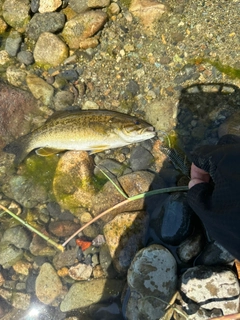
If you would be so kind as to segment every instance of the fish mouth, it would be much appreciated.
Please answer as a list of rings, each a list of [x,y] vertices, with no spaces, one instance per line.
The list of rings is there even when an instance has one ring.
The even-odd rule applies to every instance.
[[[152,126],[151,126],[144,128],[142,131],[142,133],[144,133],[147,132],[145,133],[149,132],[150,133],[154,133],[155,132],[155,128]]]

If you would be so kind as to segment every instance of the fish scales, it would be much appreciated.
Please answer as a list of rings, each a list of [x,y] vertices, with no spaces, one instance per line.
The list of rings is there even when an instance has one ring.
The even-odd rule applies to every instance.
[[[15,165],[19,164],[32,150],[37,149],[37,154],[45,156],[51,154],[66,150],[85,150],[94,153],[113,148],[121,147],[129,144],[146,140],[155,136],[154,128],[149,124],[142,120],[132,116],[112,111],[104,110],[92,110],[90,111],[85,111],[65,112],[54,116],[47,120],[45,124],[27,135],[21,137],[11,143],[4,148],[4,151],[15,154]]]

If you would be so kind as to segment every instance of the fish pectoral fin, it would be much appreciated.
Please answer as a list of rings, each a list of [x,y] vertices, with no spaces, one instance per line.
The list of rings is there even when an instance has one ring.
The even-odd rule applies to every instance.
[[[63,149],[57,149],[45,147],[41,148],[40,148],[35,151],[37,155],[45,157],[54,155],[55,154],[59,153],[65,150]]]
[[[98,145],[91,147],[91,150],[89,151],[89,155],[90,155],[104,151],[109,149],[109,145]]]

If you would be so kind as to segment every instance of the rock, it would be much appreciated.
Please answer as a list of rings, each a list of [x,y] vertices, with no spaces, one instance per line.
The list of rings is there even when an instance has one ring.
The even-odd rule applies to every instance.
[[[141,146],[139,145],[132,149],[131,155],[129,160],[130,162],[131,169],[134,171],[144,170],[149,168],[154,161],[153,155],[147,150]]]
[[[69,275],[72,279],[77,280],[89,280],[89,279],[91,275],[93,270],[92,266],[81,263],[80,263],[75,266],[72,266],[69,270]]]
[[[87,3],[89,1],[87,0],[80,0],[82,1],[76,0],[69,0],[69,5],[72,9],[74,11],[77,13],[82,13],[86,11],[90,10]]]
[[[4,33],[7,29],[8,25],[6,23],[3,18],[0,17],[0,34],[4,34]]]
[[[99,41],[97,37],[90,37],[92,38],[88,38],[80,41],[79,44],[79,48],[82,49],[87,50],[85,49],[93,48],[97,47],[99,43]]]
[[[174,127],[176,123],[177,109],[177,101],[172,98],[168,97],[167,99],[163,99],[160,101],[155,101],[149,104],[146,110],[145,116],[145,120],[150,123],[156,128],[154,129],[161,131],[166,132],[170,131]]]
[[[126,193],[130,197],[148,191],[153,182],[153,181],[157,181],[155,187],[161,187],[164,183],[163,181],[155,176],[155,174],[145,171],[138,171],[119,177],[118,181],[122,188]],[[104,211],[125,200],[125,199],[110,181],[105,184],[101,190],[92,200],[91,211],[95,216]],[[102,217],[103,221],[107,222],[113,219],[118,213],[128,211],[134,211],[143,210],[145,202],[145,199],[140,199],[138,200],[132,201],[114,210]]]
[[[95,319],[114,320],[122,320],[122,313],[121,306],[114,301],[110,301],[104,304],[100,304],[100,303],[90,306],[89,310],[91,317],[91,319]]]
[[[65,21],[65,15],[61,12],[51,12],[47,13],[41,13],[43,14],[38,13],[34,14],[28,25],[26,32],[29,38],[30,38],[36,41],[42,33],[47,32],[53,33],[61,31],[63,29]]]
[[[0,245],[0,264],[4,269],[8,269],[9,268],[19,260],[22,258],[23,254],[23,250],[18,248],[7,242],[1,242]]]
[[[0,289],[0,296],[6,300],[11,306],[17,309],[26,310],[29,308],[31,300],[31,296],[28,294],[23,293],[19,292],[13,292],[13,290],[8,290],[1,288]]]
[[[11,0],[7,1],[4,1],[2,9],[3,9],[3,17],[4,19],[7,23],[9,25],[15,29],[20,32],[24,32],[30,20],[29,10],[30,8],[29,1],[27,0]]]
[[[207,244],[202,251],[195,261],[195,265],[205,265],[209,266],[214,265],[225,265],[231,263],[234,259],[234,257],[223,247],[218,243],[218,242],[214,241],[212,242]]]
[[[21,259],[23,260],[19,260],[12,266],[14,270],[14,271],[20,274],[28,276],[29,275],[29,271],[32,267],[31,263],[27,262],[28,261]]]
[[[32,124],[30,120],[31,119],[42,114],[38,107],[38,102],[30,93],[20,89],[12,87],[11,85],[7,85],[0,81],[0,149],[7,143],[21,135],[27,134],[30,130]]]
[[[5,194],[11,198],[14,199],[23,206],[27,208],[31,208],[35,207],[38,203],[44,203],[47,199],[47,192],[44,187],[41,186],[34,183],[32,180],[20,175],[15,175],[10,178],[9,184],[3,185],[2,189]]]
[[[194,233],[194,234],[190,236],[178,246],[177,250],[177,254],[180,260],[185,263],[188,263],[199,254],[202,250],[203,249],[205,240],[202,234],[200,233]]]
[[[29,65],[33,64],[34,62],[34,60],[32,52],[28,51],[21,51],[17,54],[17,58],[19,61],[20,62],[28,66]]]
[[[240,112],[236,111],[236,112],[221,124],[218,129],[218,134],[219,138],[227,134],[232,134],[238,136],[240,136],[240,128],[239,126]]]
[[[47,69],[50,67],[55,67],[62,63],[68,56],[68,49],[66,45],[59,37],[52,33],[48,32],[43,32],[39,37],[35,46],[33,55],[34,55],[35,62],[41,67]]]
[[[194,222],[193,220],[195,216],[193,211],[187,203],[186,194],[182,193],[174,193],[167,197],[160,210],[158,217],[154,223],[154,230],[161,240],[168,244],[174,245],[178,245],[188,237],[193,231]]]
[[[64,267],[68,267],[72,266],[75,262],[77,257],[78,247],[74,247],[76,248],[69,249],[64,251],[65,252],[60,252],[55,255],[53,259],[53,263],[54,267],[58,270]]]
[[[27,84],[34,97],[37,99],[40,99],[45,105],[49,105],[53,97],[54,92],[54,88],[45,81],[39,77],[35,75],[31,74],[28,74],[26,78]]]
[[[44,263],[41,268],[38,276],[36,280],[36,295],[39,300],[45,304],[49,304],[53,302],[56,298],[56,297],[60,295],[62,291],[62,285],[61,281],[56,272],[50,263]]]
[[[54,106],[53,106],[56,111],[60,111],[67,110],[74,102],[74,96],[72,92],[63,90],[65,91],[60,91],[56,93],[53,99],[53,102]]]
[[[133,15],[139,18],[145,29],[147,31],[153,32],[154,30],[153,25],[155,21],[161,17],[163,13],[167,11],[167,9],[165,5],[158,2],[159,1],[153,0],[133,0],[130,5],[129,10]]]
[[[48,245],[48,242],[44,239],[36,234],[33,234],[33,239],[30,245],[29,249],[31,253],[32,254],[36,256],[54,256],[56,252],[56,249],[53,247]],[[50,237],[45,230],[44,233],[45,235]]]
[[[92,36],[101,29],[107,20],[107,14],[100,10],[94,10],[96,11],[91,11],[79,14],[71,20],[67,21],[62,32],[62,36],[71,49],[75,49],[79,48],[79,42]]]
[[[31,241],[31,235],[29,231],[27,229],[20,225],[13,227],[6,230],[5,231],[1,240],[1,242],[7,242],[11,243],[16,247],[20,249],[28,249]]]
[[[106,243],[100,247],[100,251],[99,258],[101,267],[104,272],[107,276],[109,278],[113,278],[117,276],[117,273],[114,267],[113,266],[112,262],[112,258],[109,251],[109,248]]]
[[[118,15],[119,14],[121,10],[118,4],[116,3],[111,3],[108,8],[108,12],[110,15],[110,16],[114,15]]]
[[[107,245],[108,245],[113,264],[116,270],[120,273],[126,273],[130,265],[132,260],[139,249],[140,249],[144,246],[147,229],[149,216],[143,211],[131,212],[133,213],[126,212],[118,215],[111,221],[105,225],[103,230]]]
[[[88,0],[87,3],[88,7],[93,8],[103,8],[109,6],[111,1],[109,0]]]
[[[48,226],[48,230],[53,234],[58,237],[68,237],[70,236],[80,228],[80,224],[76,223],[77,222],[67,220],[63,220],[61,221],[52,221]]]
[[[22,40],[22,38],[19,32],[15,31],[12,31],[7,38],[5,46],[5,49],[11,57],[15,57],[17,54],[17,53],[19,50]]]
[[[198,266],[189,269],[182,275],[181,280],[180,294],[182,294],[188,299],[188,304],[183,303],[183,311],[187,312],[188,319],[198,320],[199,319],[204,319],[198,315],[196,311],[199,309],[209,311],[214,309],[217,310],[222,311],[223,315],[237,313],[239,309],[239,284],[235,273],[228,268],[224,267],[212,267]]]
[[[38,9],[40,13],[52,12],[57,10],[62,4],[62,0],[39,0],[39,9]]]
[[[128,271],[127,280],[130,291],[130,297],[127,302],[126,311],[126,317],[129,319],[145,319],[158,320],[165,314],[166,303],[169,303],[177,288],[177,265],[175,260],[171,253],[167,249],[160,245],[155,244],[139,251],[134,258]],[[161,302],[162,299],[165,303]]]
[[[73,284],[65,297],[62,302],[59,309],[63,312],[67,312],[75,309],[82,308],[92,305],[96,303],[100,303],[108,300],[114,298],[120,294],[124,283],[120,280],[108,279],[95,279],[90,281],[83,281]]]
[[[82,231],[85,236],[91,239],[91,238],[95,238],[98,235],[99,231],[97,226],[93,224],[92,224]],[[88,212],[86,211],[82,213],[79,219],[82,226],[84,225],[93,219],[92,215]]]
[[[18,66],[17,68],[14,66],[9,66],[6,71],[7,81],[8,79],[9,84],[14,85],[12,86],[18,87],[22,89],[27,90],[26,79],[27,74],[26,70],[20,69]]]
[[[93,166],[94,166],[92,158],[84,151],[67,151],[61,158],[58,163],[55,174],[53,182],[53,191],[57,201],[62,207],[71,211],[81,206],[85,207],[89,207],[92,201],[92,198],[95,193],[95,188],[93,184]]]

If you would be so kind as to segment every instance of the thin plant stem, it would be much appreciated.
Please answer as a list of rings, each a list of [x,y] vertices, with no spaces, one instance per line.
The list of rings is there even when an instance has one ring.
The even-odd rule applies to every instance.
[[[59,250],[63,252],[65,248],[60,244],[57,243],[51,239],[47,236],[42,233],[32,226],[18,216],[16,215],[5,207],[0,204],[0,208],[10,215],[11,216],[16,220],[19,222],[31,231],[35,233],[41,237],[45,240],[50,244],[55,247]]]
[[[96,221],[112,211],[132,201],[151,196],[153,195],[167,193],[172,192],[187,191],[189,187],[185,186],[181,186],[179,187],[173,187],[158,189],[147,192],[130,197],[123,201],[104,211],[87,223],[79,229],[62,244],[63,247],[72,239],[79,233],[85,229],[87,227]]]

